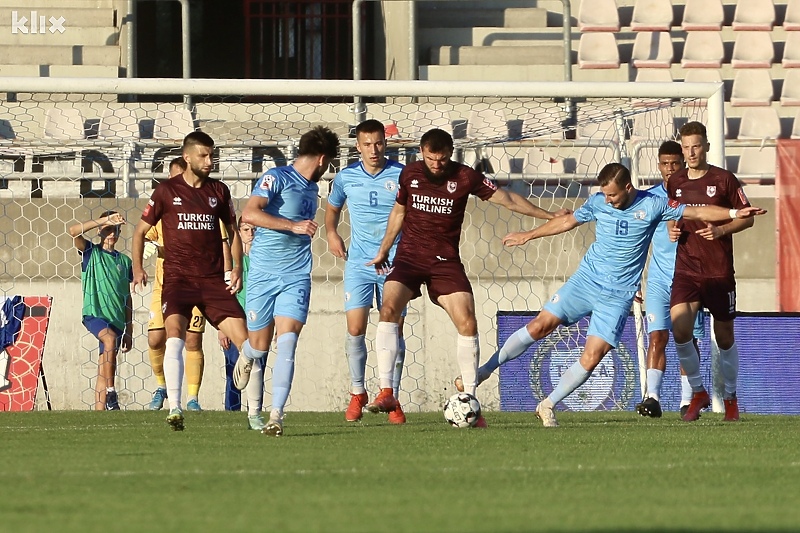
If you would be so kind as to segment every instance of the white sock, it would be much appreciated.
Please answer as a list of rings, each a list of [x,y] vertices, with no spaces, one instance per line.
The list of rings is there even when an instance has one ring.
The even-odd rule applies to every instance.
[[[164,356],[163,366],[168,398],[171,407],[181,409],[182,386],[184,371],[184,366],[183,353],[185,342],[179,338],[167,338]]]
[[[658,401],[660,401],[660,392],[663,375],[663,371],[656,369],[647,369],[646,373],[647,389],[647,396],[653,398]]]
[[[688,379],[686,375],[681,375],[681,399],[680,406],[688,405],[691,401],[693,395],[693,391]]]
[[[681,366],[684,371],[693,391],[698,393],[704,389],[700,372],[700,366],[699,355],[692,341],[691,341],[681,344],[675,343],[676,351],[679,357]]]
[[[254,360],[250,375],[250,380],[245,388],[245,392],[247,400],[248,412],[248,416],[254,416],[258,414],[262,411],[263,397],[264,387],[263,370],[265,363],[265,359],[260,358]]]
[[[723,376],[725,393],[724,394],[725,399],[734,398],[736,394],[739,363],[738,345],[734,342],[730,348],[725,350],[720,349],[721,372]]]
[[[464,391],[470,394],[475,395],[477,387],[477,377],[479,358],[479,351],[478,336],[466,336],[458,335],[457,344],[457,360],[461,373],[464,389]]]
[[[377,326],[376,339],[375,341],[379,379],[381,389],[392,388],[392,381],[397,355],[399,348],[399,327],[397,323],[387,322],[379,322]]]

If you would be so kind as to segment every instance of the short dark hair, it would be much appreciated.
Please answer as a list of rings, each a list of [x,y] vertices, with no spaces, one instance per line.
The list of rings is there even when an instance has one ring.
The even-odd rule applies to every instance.
[[[681,137],[694,135],[698,135],[702,136],[704,140],[707,140],[707,131],[705,126],[701,123],[696,121],[692,121],[685,124],[680,128],[679,132]]]
[[[375,119],[369,119],[360,123],[356,126],[355,131],[356,136],[361,133],[380,133],[385,135],[385,128],[383,124],[379,121]]]
[[[447,150],[453,151],[453,138],[449,133],[441,129],[436,128],[428,131],[420,138],[420,148],[426,148],[431,152],[438,154],[445,152]]]
[[[203,132],[199,131],[195,131],[188,134],[184,139],[182,145],[182,152],[185,152],[189,147],[198,145],[206,147],[214,147],[214,142],[212,138],[207,134]]]
[[[662,143],[659,148],[658,152],[658,156],[665,155],[679,155],[682,159],[683,155],[681,145],[675,141],[670,140]]]
[[[171,160],[168,166],[169,169],[173,166],[177,166],[183,170],[187,170],[187,165],[185,159],[182,157],[175,157],[175,158]]]
[[[601,187],[608,185],[613,182],[622,187],[626,186],[627,184],[631,183],[631,176],[629,170],[623,165],[619,163],[607,163],[601,170],[598,176],[598,182]]]
[[[333,159],[338,155],[339,141],[338,135],[328,128],[320,125],[307,132],[301,136],[298,148],[298,156],[317,156],[324,155]]]

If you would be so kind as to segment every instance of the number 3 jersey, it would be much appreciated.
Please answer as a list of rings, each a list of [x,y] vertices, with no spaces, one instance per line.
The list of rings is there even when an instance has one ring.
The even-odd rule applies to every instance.
[[[266,198],[268,202],[263,211],[268,214],[297,222],[314,219],[317,210],[319,189],[317,183],[308,180],[296,171],[292,165],[271,169],[264,173],[253,188],[252,195]],[[274,275],[292,275],[305,274],[310,275],[312,267],[311,236],[305,235],[298,235],[288,231],[276,230],[257,227],[250,253],[251,265],[258,270],[266,269],[266,273]]]
[[[636,191],[636,197],[626,209],[617,209],[606,202],[604,194],[598,193],[589,198],[573,215],[581,223],[596,221],[596,241],[592,243],[580,264],[578,270],[588,273],[591,278],[611,288],[622,290],[637,290],[640,281],[650,243],[657,227],[662,220],[677,220],[682,217],[685,206],[645,191]]]

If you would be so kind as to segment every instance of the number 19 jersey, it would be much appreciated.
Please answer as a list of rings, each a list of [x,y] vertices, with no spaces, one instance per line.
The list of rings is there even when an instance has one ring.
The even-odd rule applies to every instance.
[[[296,171],[293,166],[285,166],[268,170],[258,181],[251,192],[253,196],[267,197],[268,203],[264,210],[268,214],[288,219],[294,222],[314,219],[317,210],[319,189],[317,183],[308,180]],[[312,266],[311,237],[307,235],[298,235],[291,232],[257,227],[250,253],[252,269],[250,273],[251,278],[261,272],[279,276],[286,275],[310,274]]]

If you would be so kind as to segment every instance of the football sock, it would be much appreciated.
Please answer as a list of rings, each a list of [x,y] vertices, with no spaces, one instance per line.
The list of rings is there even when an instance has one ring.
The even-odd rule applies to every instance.
[[[478,375],[478,383],[485,381],[497,368],[506,362],[516,358],[526,351],[529,346],[536,342],[529,334],[526,327],[522,327],[511,335],[499,350],[492,355],[487,362],[479,368]]]
[[[367,351],[365,335],[353,336],[346,332],[345,351],[351,378],[351,393],[356,394],[361,394],[366,392],[364,380],[365,380],[365,371],[367,355]]]
[[[739,361],[739,357],[737,344],[734,342],[730,348],[724,350],[720,348],[721,371],[724,381],[724,396],[726,400],[736,396]]]
[[[663,375],[663,371],[656,369],[646,369],[647,396],[660,401],[660,393]]]
[[[693,391],[688,379],[686,375],[681,375],[681,399],[680,406],[688,405],[691,401],[693,395]]]
[[[258,414],[262,411],[263,397],[263,369],[265,365],[265,359],[254,360],[250,375],[250,379],[245,389],[245,393],[247,400],[248,416],[253,416]]]
[[[115,387],[111,386],[113,387],[108,387],[106,388],[106,392],[115,392]]]
[[[156,379],[159,388],[166,388],[166,380],[165,380],[163,367],[164,361],[165,348],[154,349],[149,347],[148,352],[152,371]]]
[[[251,347],[249,339],[244,342],[241,348],[240,352],[248,359],[257,359],[264,358],[266,361],[266,357],[268,354],[268,350],[257,350]]]
[[[273,367],[272,388],[272,405],[273,409],[278,409],[282,412],[287,401],[291,388],[295,367],[295,355],[298,338],[298,334],[294,333],[283,333],[277,340],[277,348],[276,355]]]
[[[700,392],[704,389],[700,372],[700,366],[699,355],[692,341],[691,340],[685,343],[676,343],[675,346],[681,365],[687,377],[689,384],[694,392]]]
[[[479,357],[478,335],[466,336],[458,335],[457,342],[457,349],[456,353],[465,392],[475,395],[477,386],[477,377]]]
[[[202,350],[186,350],[186,356],[185,369],[187,385],[187,391],[189,399],[197,399],[202,380],[204,364],[204,354]]]
[[[548,398],[554,406],[561,401],[583,384],[591,376],[591,371],[584,369],[578,360],[568,369],[562,375],[557,385]]]
[[[169,401],[172,408],[181,408],[181,391],[183,379],[184,367],[184,361],[182,355],[185,342],[179,338],[167,338],[164,360],[164,372],[166,380]]]
[[[399,347],[399,327],[397,323],[387,322],[380,321],[377,326],[376,338],[375,342],[380,389],[392,388],[392,378]]]
[[[404,337],[399,337],[399,349],[395,363],[392,381],[393,390],[395,398],[398,398],[404,365],[404,363],[406,352],[406,346]]]

